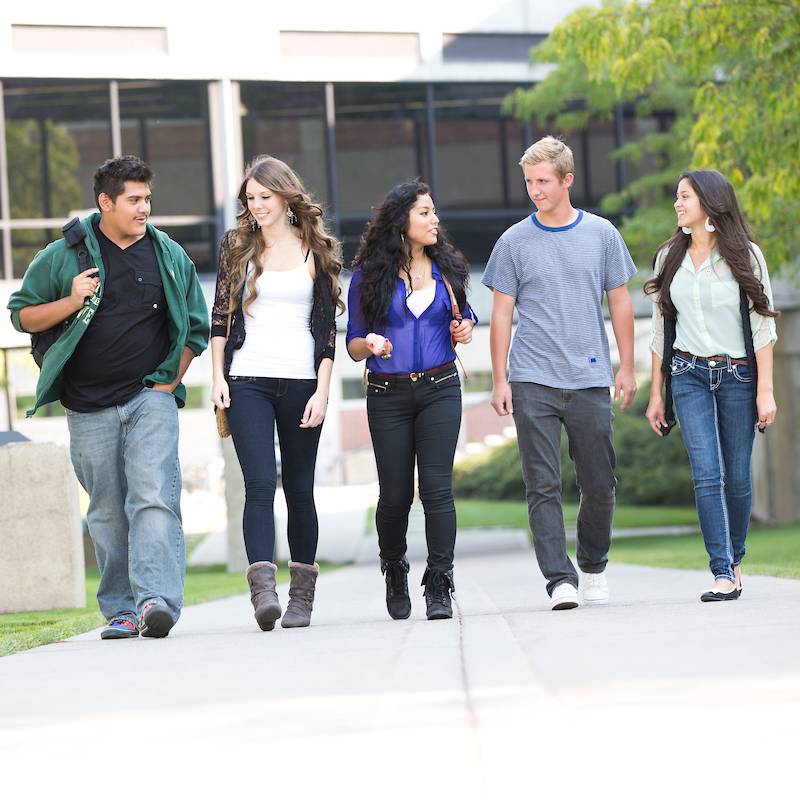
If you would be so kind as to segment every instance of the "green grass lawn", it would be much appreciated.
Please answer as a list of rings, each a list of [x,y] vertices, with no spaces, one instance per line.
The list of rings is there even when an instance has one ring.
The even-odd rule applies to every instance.
[[[63,609],[50,611],[0,614],[0,656],[37,646],[54,642],[91,630],[103,624],[104,620],[98,608],[95,596],[99,582],[99,571],[95,568],[86,570],[87,609]],[[240,573],[228,573],[223,565],[210,567],[188,567],[186,576],[184,605],[190,605],[248,592],[248,587],[244,575]],[[287,581],[289,576],[287,568],[278,571],[278,581]]]
[[[524,501],[494,501],[463,499],[456,499],[456,505],[459,531],[470,528],[503,527],[528,529],[527,506]],[[697,525],[697,511],[691,507],[626,506],[618,505],[615,510],[614,528],[630,528],[687,525]],[[574,524],[577,517],[577,504],[565,504],[564,511],[566,524]]]
[[[611,562],[625,563],[657,567],[691,569],[708,569],[708,559],[700,533],[688,535],[626,538],[615,539],[610,555]],[[748,574],[800,579],[800,524],[771,527],[756,526],[749,532],[747,540],[747,554],[743,563],[744,580]]]

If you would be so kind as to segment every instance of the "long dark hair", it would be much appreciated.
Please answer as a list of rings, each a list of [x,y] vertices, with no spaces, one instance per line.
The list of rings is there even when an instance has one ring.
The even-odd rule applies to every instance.
[[[762,284],[753,271],[751,259],[756,258],[752,245],[754,238],[740,208],[732,184],[717,170],[690,170],[682,173],[678,182],[684,179],[688,181],[697,195],[701,206],[716,230],[716,243],[720,254],[727,264],[737,282],[745,291],[754,311],[765,317],[778,317],[779,313],[771,310]],[[664,257],[659,273],[645,283],[644,290],[646,294],[657,294],[659,308],[665,318],[673,319],[678,315],[670,296],[670,285],[686,254],[691,238],[678,226],[672,236],[657,249],[656,256],[663,251]]]
[[[361,308],[369,328],[373,330],[385,323],[396,287],[396,280],[402,270],[410,277],[411,246],[406,240],[410,210],[419,196],[430,194],[430,187],[419,178],[393,187],[374,212],[362,236],[352,267],[360,265],[362,271]],[[464,312],[469,276],[467,260],[449,241],[440,224],[436,244],[423,247],[426,255],[436,263],[441,273],[450,283],[460,308]]]

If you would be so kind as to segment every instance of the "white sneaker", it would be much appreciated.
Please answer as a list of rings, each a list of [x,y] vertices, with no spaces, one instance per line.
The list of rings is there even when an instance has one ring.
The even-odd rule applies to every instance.
[[[555,587],[551,596],[551,610],[564,610],[577,608],[579,604],[578,599],[578,591],[573,585],[567,582],[563,582]]]
[[[605,604],[609,602],[609,590],[607,580],[604,572],[600,573],[589,573],[581,572],[580,577],[580,583],[582,600],[585,604],[594,605]]]

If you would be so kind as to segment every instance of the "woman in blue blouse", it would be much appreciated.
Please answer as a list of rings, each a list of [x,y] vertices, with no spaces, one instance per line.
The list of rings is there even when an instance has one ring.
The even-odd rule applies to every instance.
[[[462,254],[450,244],[440,227],[428,186],[418,180],[394,186],[376,210],[362,237],[349,290],[348,352],[354,360],[368,359],[367,409],[380,486],[376,518],[382,571],[385,575],[387,608],[392,619],[407,619],[411,610],[407,581],[406,536],[409,512],[414,496],[414,465],[418,466],[420,498],[424,507],[428,557],[423,579],[428,619],[452,618],[453,556],[456,532],[456,517],[452,489],[452,466],[461,421],[461,393],[453,343],[470,343],[475,318],[466,301],[468,266]]]

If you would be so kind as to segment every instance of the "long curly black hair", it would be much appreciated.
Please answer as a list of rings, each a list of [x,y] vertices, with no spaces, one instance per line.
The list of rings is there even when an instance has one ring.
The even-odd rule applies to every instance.
[[[780,313],[771,309],[763,285],[753,270],[753,262],[758,262],[752,247],[754,237],[740,209],[733,186],[721,173],[715,170],[688,170],[679,175],[678,183],[684,179],[688,181],[697,195],[701,206],[716,230],[716,244],[720,254],[727,264],[740,287],[744,289],[753,309],[759,314],[766,317],[777,317]],[[645,294],[655,294],[660,310],[665,318],[675,319],[677,312],[670,296],[670,286],[683,260],[691,240],[678,225],[672,236],[657,248],[654,265],[660,252],[665,252],[660,272],[644,284]]]
[[[419,178],[398,185],[391,189],[374,212],[364,231],[352,268],[360,265],[362,273],[361,296],[361,309],[370,330],[375,330],[385,323],[396,287],[396,281],[402,270],[410,277],[409,267],[411,256],[411,248],[405,237],[408,228],[409,212],[419,196],[430,194],[430,187]],[[424,251],[450,283],[460,308],[464,313],[469,277],[469,267],[464,255],[452,245],[440,224],[436,245],[425,246]]]

